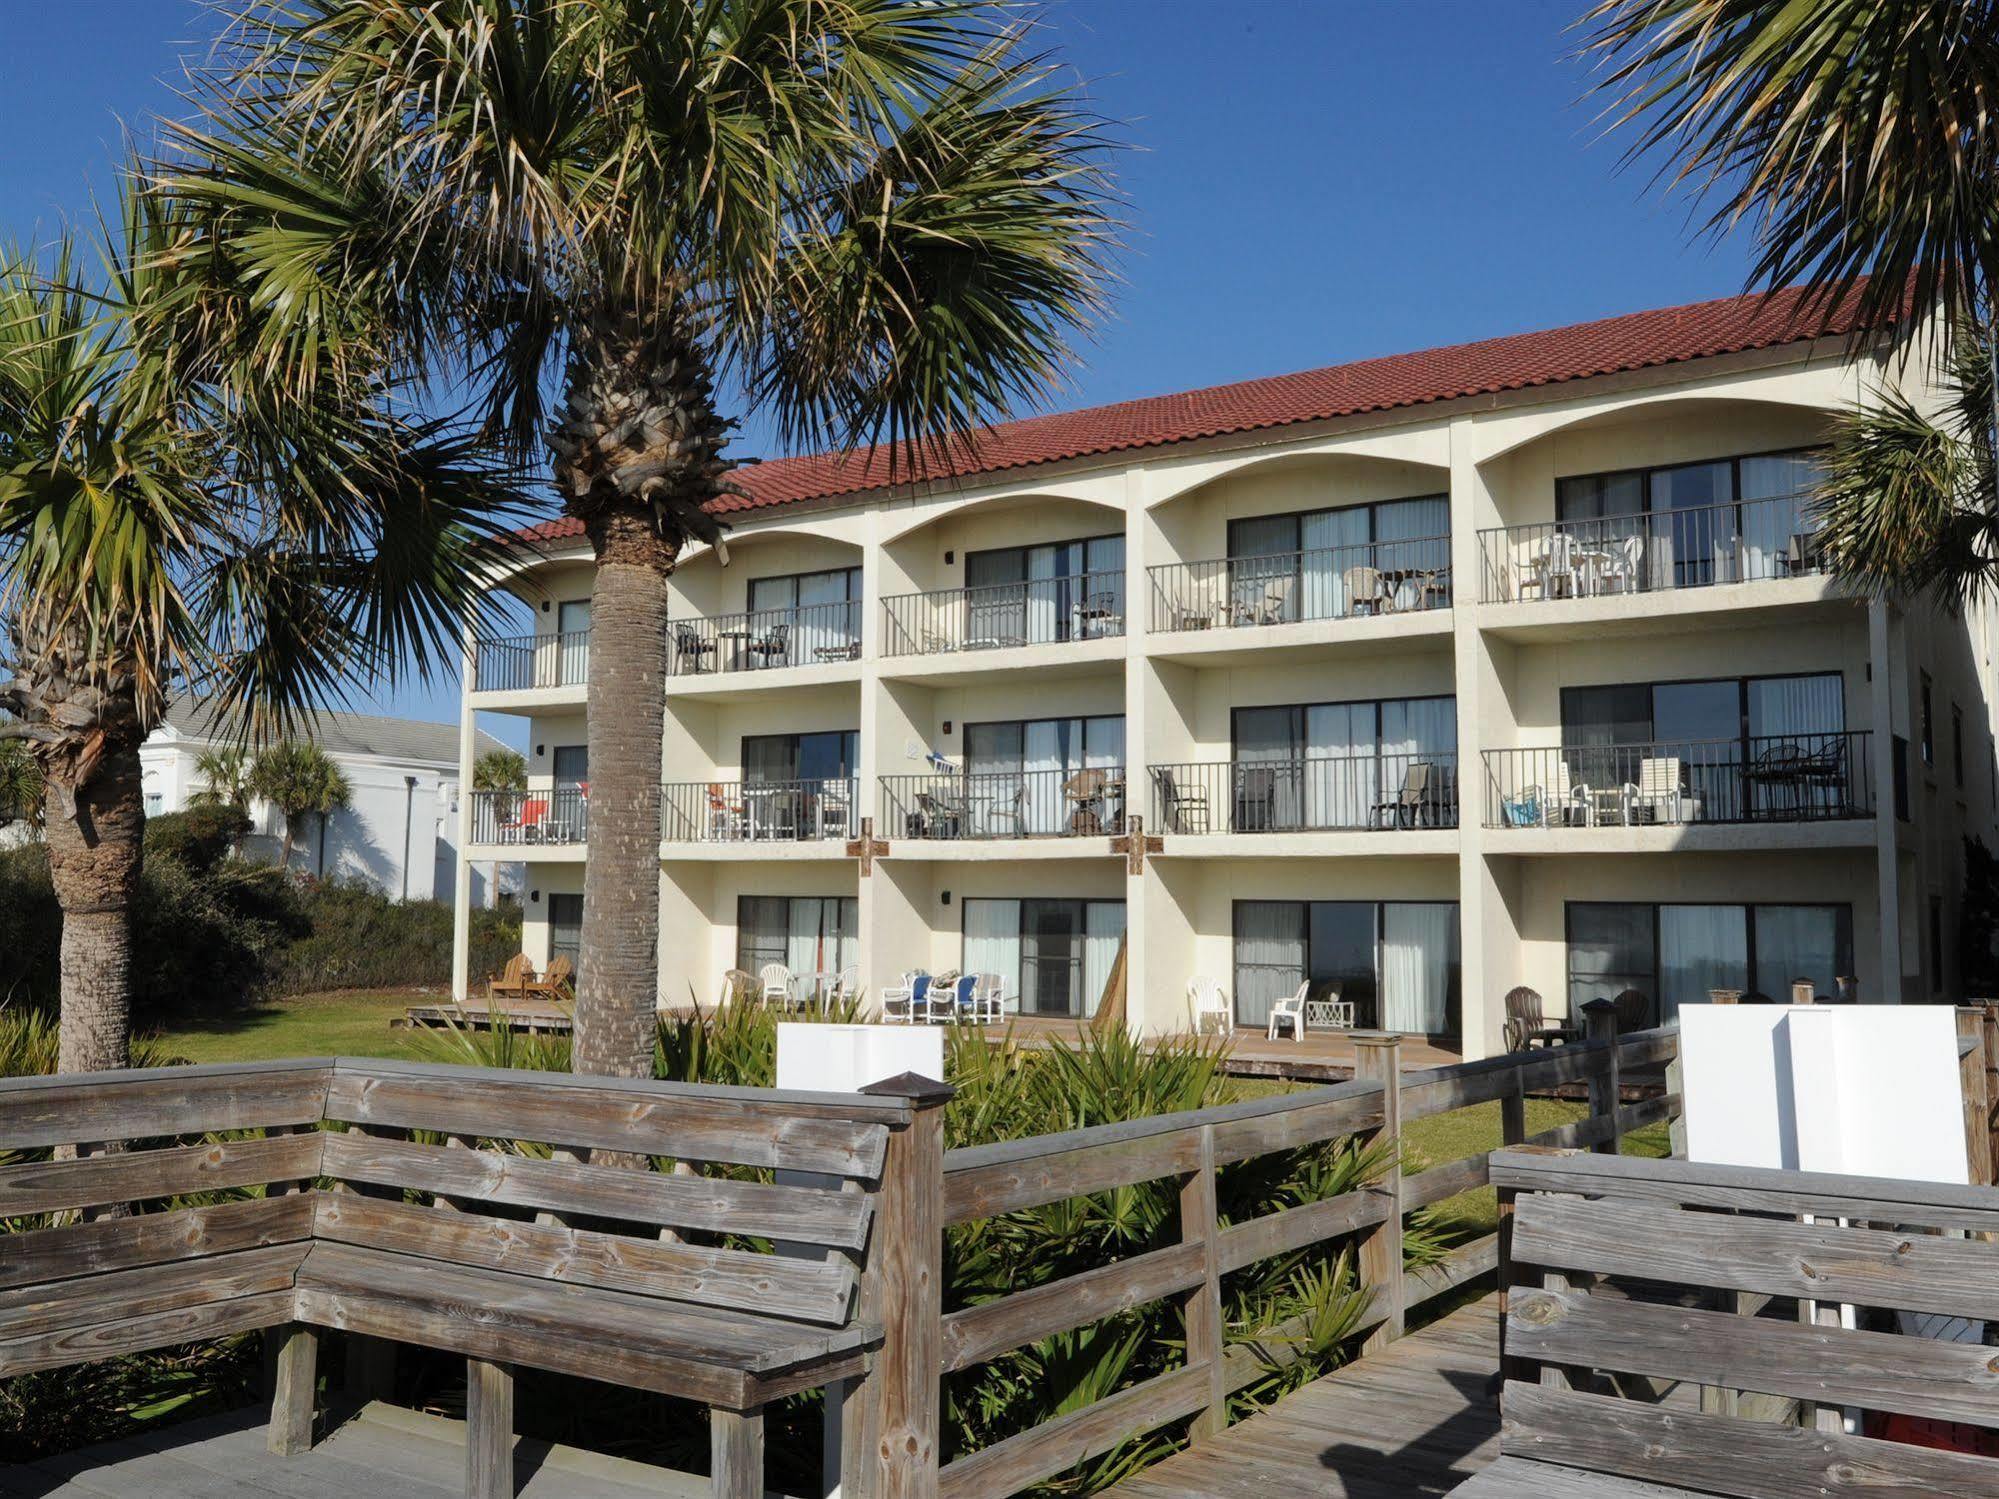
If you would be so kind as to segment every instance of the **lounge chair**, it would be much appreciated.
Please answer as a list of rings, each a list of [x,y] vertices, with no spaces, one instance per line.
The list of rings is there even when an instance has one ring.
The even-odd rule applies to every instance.
[[[487,997],[489,1001],[504,998],[525,999],[530,984],[535,981],[536,973],[528,958],[522,953],[509,958],[499,974],[489,974],[487,982]]]
[[[1529,986],[1517,986],[1506,994],[1504,1001],[1506,1015],[1504,1033],[1508,1051],[1525,1051],[1535,1047],[1571,1042],[1580,1038],[1581,1031],[1572,1025],[1551,1021],[1545,1014],[1543,997]]]

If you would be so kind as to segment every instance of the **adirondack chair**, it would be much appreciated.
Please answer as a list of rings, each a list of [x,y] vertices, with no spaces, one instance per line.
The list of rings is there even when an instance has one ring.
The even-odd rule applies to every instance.
[[[525,986],[525,994],[529,997],[538,997],[556,1000],[571,997],[575,974],[574,964],[567,955],[558,955],[551,962],[547,970],[540,978],[529,980]]]
[[[1529,986],[1518,986],[1507,992],[1504,1001],[1506,1016],[1504,1032],[1509,1051],[1519,1051],[1579,1039],[1580,1031],[1574,1026],[1551,1021],[1545,1014],[1543,997]]]
[[[509,958],[499,974],[489,974],[487,981],[487,996],[489,1000],[504,998],[525,998],[536,977],[535,970],[525,954],[521,953]]]

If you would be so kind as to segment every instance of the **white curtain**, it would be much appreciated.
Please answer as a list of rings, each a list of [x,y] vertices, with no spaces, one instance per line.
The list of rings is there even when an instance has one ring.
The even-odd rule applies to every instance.
[[[1693,906],[1671,905],[1659,908],[1659,959],[1661,992],[1658,996],[1658,1024],[1671,1023],[1682,1004],[1707,1003],[1710,990],[1718,988],[1744,989],[1747,983],[1748,963],[1747,928],[1744,907],[1733,905]]]
[[[1305,826],[1315,829],[1366,828],[1377,796],[1376,708],[1372,703],[1313,705],[1305,713]]]
[[[1816,994],[1832,995],[1839,961],[1838,914],[1834,907],[1761,905],[1754,908],[1756,951],[1755,989],[1779,1002],[1789,1002],[1791,982],[1799,978],[1813,981]]]
[[[1384,503],[1375,507],[1375,565],[1384,569],[1438,572],[1450,567],[1448,500],[1440,497]],[[1398,608],[1414,608],[1419,601],[1419,579],[1407,576],[1397,586],[1395,603]]]
[[[1345,576],[1349,568],[1372,564],[1366,545],[1369,540],[1369,515],[1365,505],[1307,514],[1301,519],[1302,573],[1302,604],[1299,617],[1306,619],[1342,618],[1350,611],[1351,599]]]
[[[1126,929],[1126,910],[1123,901],[1103,901],[1086,904],[1082,973],[1083,995],[1083,1013],[1088,1017],[1096,1014]]]
[[[822,944],[825,902],[817,898],[795,898],[790,900],[787,915],[786,964],[797,981],[797,993],[810,993],[811,976],[822,969]]]
[[[1741,535],[1745,551],[1745,576],[1751,580],[1787,576],[1789,550],[1792,537],[1797,534],[1802,542],[1811,525],[1806,513],[1805,500],[1819,480],[1818,462],[1808,454],[1781,454],[1740,460]]]
[[[1065,565],[1070,548],[1063,546],[1036,546],[1027,551],[1027,586],[1025,639],[1029,643],[1052,643],[1062,638],[1058,623],[1067,607],[1066,594],[1071,590],[1056,579],[1071,569]]]
[[[1067,805],[1063,789],[1070,766],[1070,756],[1080,748],[1081,724],[1075,719],[1029,721],[1024,725],[1023,777],[1020,784],[1025,793],[1024,819],[1027,832],[1041,836],[1062,831]],[[1002,825],[995,831],[1010,832],[1010,808],[995,806],[995,817]]]
[[[1858,768],[1845,763],[1844,725],[1843,680],[1838,672],[1794,677],[1750,679],[1747,684],[1749,760],[1752,765],[1770,753],[1818,757],[1839,767],[1849,779]],[[1804,787],[1751,781],[1750,788],[1756,810],[1800,810],[1800,798],[1811,798],[1814,811],[1846,803],[1858,788],[1820,777]]]
[[[1389,903],[1384,906],[1380,968],[1382,1030],[1438,1035],[1448,1029],[1449,1001],[1459,970],[1459,911],[1456,904],[1430,903]]]
[[[845,571],[808,574],[799,580],[797,627],[793,631],[790,661],[795,664],[811,664],[820,661],[822,649],[831,659],[832,653],[849,644],[848,576]]]
[[[1229,539],[1230,573],[1230,602],[1235,613],[1248,622],[1258,621],[1268,609],[1272,592],[1280,592],[1296,568],[1299,529],[1295,516],[1281,515],[1240,521],[1231,526]]]
[[[1005,984],[1005,1008],[1009,1013],[1019,1011],[1021,978],[1020,901],[1011,899],[972,898],[964,901],[963,971],[970,973],[992,973],[1000,975]]]
[[[1261,1029],[1267,1024],[1271,1005],[1278,998],[1291,996],[1305,979],[1307,955],[1305,909],[1301,903],[1281,901],[1243,901],[1235,907],[1235,1018],[1240,1024]]]

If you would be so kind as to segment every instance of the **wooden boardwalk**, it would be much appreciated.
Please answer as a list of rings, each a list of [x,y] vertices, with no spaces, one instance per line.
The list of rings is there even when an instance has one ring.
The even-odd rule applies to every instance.
[[[1396,1499],[1445,1494],[1498,1457],[1498,1302],[1490,1295],[1305,1387],[1223,1433],[1145,1470],[1109,1491],[1111,1499],[1361,1499]]]
[[[36,1465],[0,1467],[0,1495],[7,1499],[375,1499],[460,1499],[464,1491],[465,1426],[457,1422],[384,1405],[369,1405],[307,1453],[290,1458],[266,1452],[266,1410],[258,1408],[174,1426],[157,1433],[62,1456]],[[706,1499],[711,1493],[707,1478],[574,1449],[519,1441],[515,1457],[519,1499]]]

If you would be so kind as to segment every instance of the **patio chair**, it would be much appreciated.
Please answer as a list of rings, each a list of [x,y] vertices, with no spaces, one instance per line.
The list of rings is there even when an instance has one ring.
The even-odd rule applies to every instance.
[[[1395,796],[1375,803],[1374,820],[1380,826],[1411,828],[1420,825],[1426,808],[1435,808],[1435,767],[1429,762],[1414,762],[1406,768],[1403,786]]]
[[[916,986],[914,1016],[923,1023],[950,1023],[958,1017],[957,996],[961,973],[955,969],[948,969],[926,981],[919,979]]]
[[[1574,537],[1566,532],[1556,532],[1547,537],[1533,563],[1535,575],[1531,581],[1543,599],[1574,597],[1578,590],[1577,544]]]
[[[1162,819],[1167,831],[1175,833],[1207,833],[1209,810],[1206,790],[1181,787],[1172,768],[1155,767],[1152,772],[1162,811]]]
[[[1416,575],[1414,607],[1418,610],[1450,607],[1452,600],[1451,569],[1447,566],[1423,571]]]
[[[1504,1035],[1509,1051],[1525,1051],[1535,1047],[1576,1041],[1582,1033],[1575,1026],[1551,1021],[1546,1015],[1542,996],[1532,988],[1524,985],[1510,989],[1504,999],[1505,1012]]]
[[[1198,1035],[1204,1032],[1209,1022],[1214,1022],[1219,1034],[1225,1037],[1232,1034],[1233,1018],[1228,999],[1214,979],[1198,975],[1188,980],[1187,991],[1192,1016],[1193,1030]]]
[[[1632,804],[1635,810],[1645,813],[1655,823],[1697,822],[1703,819],[1704,805],[1702,799],[1685,789],[1683,762],[1677,757],[1641,758]]]
[[[979,1024],[998,1024],[1004,1021],[1005,980],[998,973],[982,973],[977,975],[972,1004],[972,1019]]]
[[[859,998],[860,990],[860,971],[858,965],[848,965],[838,971],[830,998],[830,1002],[836,1004],[851,1004]]]
[[[788,664],[790,652],[791,624],[787,622],[773,625],[764,635],[751,639],[748,648],[750,653],[759,659],[759,665],[766,668],[774,666]]]
[[[1635,988],[1628,988],[1614,996],[1613,1002],[1616,1034],[1622,1035],[1644,1029],[1648,1024],[1651,1013],[1651,1002],[1648,996]]]
[[[550,802],[546,796],[527,798],[521,802],[516,816],[510,821],[501,824],[501,843],[539,844],[545,841],[550,817]]]
[[[1289,574],[1272,579],[1264,600],[1259,609],[1257,623],[1265,625],[1272,625],[1291,621],[1295,616],[1292,604],[1297,580]]]
[[[758,971],[760,1001],[765,1004],[775,1004],[781,1008],[789,1005],[793,995],[793,975],[786,965],[779,963],[770,963],[762,966]]]
[[[1558,753],[1541,806],[1542,826],[1571,826],[1579,822],[1585,826],[1593,826],[1597,817],[1590,784],[1574,781],[1566,757]]]
[[[1597,581],[1603,593],[1630,593],[1638,591],[1643,553],[1643,538],[1635,533],[1609,543],[1603,550],[1597,566]]]
[[[729,797],[722,783],[708,783],[707,790],[708,824],[708,838],[717,841],[740,841],[748,836],[748,811],[746,801]]]
[[[1342,583],[1348,597],[1349,613],[1356,615],[1375,615],[1391,610],[1393,606],[1392,593],[1387,587],[1380,571],[1372,566],[1357,566],[1343,570]]]
[[[1287,1021],[1291,1040],[1298,1041],[1303,1039],[1306,1027],[1305,1004],[1311,985],[1308,981],[1301,984],[1295,994],[1287,998],[1281,998],[1273,1002],[1268,1016],[1267,1039],[1277,1040]]]
[[[698,674],[707,669],[705,662],[717,652],[717,642],[702,635],[691,627],[683,626],[676,631],[675,640],[676,671],[684,674],[691,673]]]
[[[525,986],[525,994],[529,997],[539,997],[551,1000],[560,1000],[571,996],[575,974],[574,964],[567,955],[557,955],[540,978],[529,980]]]
[[[760,989],[755,975],[743,969],[731,968],[724,972],[722,990],[717,1002],[718,1008],[753,1003]]]
[[[885,986],[881,993],[882,1020],[886,1023],[913,1023],[915,1019],[915,1003],[919,988],[927,986],[930,977],[921,970],[904,971],[898,984]]]
[[[816,811],[814,821],[816,836],[823,838],[844,838],[852,833],[852,799],[849,782],[843,781],[827,781],[820,784],[815,796]]]
[[[489,974],[487,981],[487,997],[489,1001],[504,998],[524,998],[529,984],[533,982],[536,976],[534,968],[523,952],[508,959],[499,974]]]
[[[1238,768],[1234,830],[1238,832],[1263,832],[1273,830],[1277,825],[1277,778],[1275,770],[1268,767],[1250,766]]]

